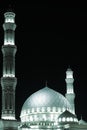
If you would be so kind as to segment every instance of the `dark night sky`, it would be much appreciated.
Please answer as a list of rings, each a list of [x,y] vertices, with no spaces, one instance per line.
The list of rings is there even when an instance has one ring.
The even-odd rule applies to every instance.
[[[74,87],[76,95],[75,101],[76,107],[76,113],[79,119],[81,119],[80,118],[82,114],[83,119],[87,121],[87,100],[86,102],[87,94],[87,83],[86,85],[87,79],[87,46],[86,48],[87,40],[87,9],[85,8],[71,8],[65,7],[65,8],[57,6],[50,4],[28,4],[22,3],[18,4],[17,2],[11,3],[9,3],[9,2],[4,5],[2,2],[0,5],[0,47],[1,45],[2,47],[3,43],[4,34],[2,26],[4,19],[3,15],[8,9],[9,5],[11,4],[11,8],[16,14],[16,21],[17,27],[15,33],[16,33],[15,44],[17,45],[16,64],[16,76],[18,80],[18,82],[16,90],[16,117],[19,118],[20,113],[22,106],[24,102],[31,94],[44,87],[46,79],[48,82],[48,86],[59,92],[63,94],[65,94],[66,90],[65,83],[65,72],[70,64],[71,68],[74,72],[74,80],[75,78]],[[2,54],[0,51],[0,76],[2,76]],[[0,88],[0,92],[1,94],[1,90]]]

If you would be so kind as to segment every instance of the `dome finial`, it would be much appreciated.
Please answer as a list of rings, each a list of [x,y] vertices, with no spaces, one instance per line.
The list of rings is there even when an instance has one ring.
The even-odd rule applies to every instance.
[[[45,84],[46,88],[48,85],[47,86],[48,83],[46,79]]]

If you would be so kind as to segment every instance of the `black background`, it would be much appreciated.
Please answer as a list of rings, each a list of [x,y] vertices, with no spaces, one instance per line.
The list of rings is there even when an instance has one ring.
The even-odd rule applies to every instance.
[[[22,106],[25,101],[31,94],[44,87],[45,83],[46,79],[48,82],[48,86],[53,89],[63,94],[63,96],[66,92],[65,75],[65,73],[69,65],[74,72],[74,89],[76,96],[75,101],[77,118],[78,116],[79,120],[83,116],[83,119],[87,121],[87,100],[86,102],[87,94],[87,46],[86,48],[87,40],[87,8],[78,6],[80,7],[63,6],[47,2],[46,4],[40,4],[35,3],[31,4],[27,2],[24,1],[20,2],[14,1],[6,3],[5,1],[1,1],[0,6],[0,46],[2,46],[3,45],[4,33],[2,26],[2,25],[4,21],[4,16],[3,14],[7,11],[11,10],[16,13],[15,22],[16,20],[17,27],[15,33],[15,44],[17,45],[16,64],[16,76],[18,80],[17,86],[16,89],[16,115],[17,119],[19,119],[20,113]],[[2,76],[2,53],[0,50],[0,76]],[[1,92],[1,86],[0,88],[0,94]],[[0,99],[0,105],[1,103],[1,97]]]

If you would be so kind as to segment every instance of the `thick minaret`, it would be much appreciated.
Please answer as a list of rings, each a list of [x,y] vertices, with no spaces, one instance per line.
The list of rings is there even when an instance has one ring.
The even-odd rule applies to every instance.
[[[69,102],[71,105],[71,111],[74,115],[75,113],[75,106],[74,102],[75,96],[73,84],[74,80],[73,76],[73,72],[69,67],[66,72],[66,80],[65,78],[67,90],[66,91],[66,97]]]
[[[15,92],[17,81],[16,77],[15,76],[15,56],[17,49],[16,45],[15,44],[15,31],[16,27],[15,20],[15,13],[11,12],[7,12],[4,14],[5,20],[5,21],[3,25],[4,33],[4,45],[2,46],[3,60],[3,75],[1,79],[2,93],[2,113],[1,118],[6,120],[10,119],[8,120],[15,120]]]

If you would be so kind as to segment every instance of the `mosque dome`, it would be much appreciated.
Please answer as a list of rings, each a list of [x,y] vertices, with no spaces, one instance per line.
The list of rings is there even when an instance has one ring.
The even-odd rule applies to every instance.
[[[87,125],[87,122],[85,121],[81,118],[79,121],[79,124],[86,125]]]
[[[66,98],[61,94],[58,92],[54,91],[54,90],[47,87],[44,88],[36,92],[29,97],[25,102],[22,108],[22,110],[25,110],[30,108],[45,107],[53,107],[53,106],[61,108],[68,108],[66,107],[70,108],[70,105]]]
[[[21,114],[20,117],[22,122],[31,122],[29,123],[33,122],[31,123],[46,121],[50,122],[52,125],[52,121],[57,120],[58,116],[67,109],[71,110],[70,109],[71,107],[67,99],[61,94],[48,87],[43,87],[45,88],[41,89],[30,96],[25,102],[22,108]]]
[[[60,115],[58,118],[58,120],[59,124],[63,124],[74,123],[78,123],[78,120],[75,114],[73,114],[70,112],[66,110],[67,111],[65,111],[61,114]]]

